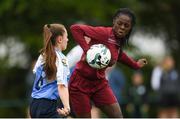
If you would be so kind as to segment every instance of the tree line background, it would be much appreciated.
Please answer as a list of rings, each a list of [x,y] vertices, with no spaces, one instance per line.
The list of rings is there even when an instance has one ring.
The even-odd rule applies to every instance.
[[[158,36],[162,32],[166,35],[165,40],[166,46],[171,52],[176,62],[177,69],[180,69],[180,62],[179,64],[180,57],[178,54],[180,51],[179,43],[180,45],[180,16],[179,11],[180,5],[180,1],[176,0],[29,0],[31,1],[23,0],[1,0],[0,3],[0,117],[25,117],[26,113],[26,108],[28,104],[27,97],[27,91],[30,89],[27,85],[27,77],[29,70],[31,67],[31,62],[37,58],[39,54],[38,52],[41,48],[43,43],[42,34],[42,29],[44,24],[51,23],[60,23],[64,24],[68,31],[69,35],[69,44],[65,54],[76,44],[73,39],[70,32],[69,27],[73,24],[79,22],[85,22],[86,24],[95,25],[112,26],[112,17],[116,10],[123,7],[127,7],[131,9],[135,12],[137,18],[137,22],[136,29],[140,29],[143,31],[147,31],[152,33],[153,35]],[[151,63],[144,69],[146,77],[150,76],[153,65]],[[128,74],[130,69],[127,69],[125,73]],[[147,79],[146,82],[150,82]]]

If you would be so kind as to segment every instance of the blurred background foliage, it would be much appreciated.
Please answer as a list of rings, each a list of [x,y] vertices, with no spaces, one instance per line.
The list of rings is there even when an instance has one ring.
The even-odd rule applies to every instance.
[[[42,29],[44,24],[51,23],[61,23],[65,25],[68,31],[70,39],[68,49],[64,52],[66,53],[76,44],[73,39],[69,30],[70,25],[79,22],[83,22],[91,25],[95,25],[112,26],[112,19],[113,15],[118,8],[127,7],[133,10],[137,17],[137,22],[136,29],[140,30],[143,32],[147,32],[152,33],[155,37],[162,33],[165,35],[164,40],[166,47],[171,53],[175,57],[176,63],[177,68],[180,69],[180,65],[178,61],[180,60],[180,56],[178,54],[180,51],[179,45],[180,43],[180,16],[179,12],[180,6],[180,1],[176,0],[29,0],[31,1],[23,0],[0,0],[0,69],[0,117],[25,117],[26,113],[26,108],[28,103],[26,94],[27,90],[27,82],[26,80],[28,72],[31,67],[31,62],[37,58],[39,54],[38,52],[42,46]],[[148,77],[150,77],[153,64],[150,63],[144,70],[146,77],[148,83],[149,81]],[[127,68],[120,65],[125,70],[127,75],[132,71]],[[151,47],[151,44],[148,45]]]

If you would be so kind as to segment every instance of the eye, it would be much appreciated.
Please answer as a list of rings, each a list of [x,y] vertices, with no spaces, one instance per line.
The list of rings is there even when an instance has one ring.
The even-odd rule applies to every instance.
[[[127,26],[127,28],[131,25],[127,24],[124,24],[126,28]]]
[[[117,22],[118,25],[122,25],[122,22]]]

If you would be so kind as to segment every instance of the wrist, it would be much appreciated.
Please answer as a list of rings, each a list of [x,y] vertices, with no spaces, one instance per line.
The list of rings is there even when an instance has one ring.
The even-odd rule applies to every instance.
[[[66,109],[70,112],[70,110],[71,110],[69,106],[67,107],[63,107]]]
[[[64,108],[70,108],[70,106],[68,105],[64,105]]]
[[[69,106],[67,109],[70,113],[71,110]]]

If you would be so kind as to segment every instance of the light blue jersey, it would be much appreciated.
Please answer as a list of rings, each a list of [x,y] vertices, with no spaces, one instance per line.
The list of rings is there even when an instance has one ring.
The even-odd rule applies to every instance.
[[[56,64],[57,68],[56,79],[51,81],[49,80],[47,80],[43,65],[44,63],[44,61],[42,55],[40,55],[37,61],[33,70],[33,72],[35,75],[35,79],[31,96],[36,99],[43,98],[51,99],[51,100],[59,98],[58,89],[57,87],[59,84],[64,85],[67,87],[68,83],[67,81],[69,77],[70,72],[69,70],[68,63],[66,58],[62,53],[61,51],[56,49],[56,51],[55,49],[57,57]]]

